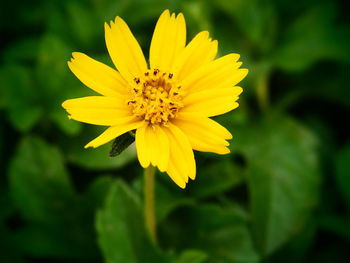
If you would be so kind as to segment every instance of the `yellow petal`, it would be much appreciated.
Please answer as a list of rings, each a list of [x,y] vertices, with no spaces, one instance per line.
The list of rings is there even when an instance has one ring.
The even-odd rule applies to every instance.
[[[116,109],[70,109],[66,111],[70,114],[69,118],[77,121],[95,125],[110,126],[118,125],[131,120],[135,119],[128,110]]]
[[[154,31],[151,43],[150,50],[150,64],[151,68],[156,68],[160,69],[164,71],[171,71],[174,63],[175,58],[181,53],[185,46],[186,42],[186,26],[184,17],[182,13],[178,14],[176,18],[174,13],[170,16],[169,10],[165,10],[159,18]]]
[[[151,164],[158,167],[160,171],[164,172],[168,166],[169,154],[169,143],[168,138],[163,130],[164,129],[157,125],[151,126],[146,121],[144,125],[136,131],[136,144],[138,155],[139,161],[142,167],[146,168]]]
[[[159,150],[157,139],[155,136],[155,130],[154,132],[155,126],[154,129],[151,125],[147,125],[145,131],[145,142],[147,143],[147,147],[148,149],[150,161],[153,166],[157,166],[158,162]]]
[[[231,139],[232,137],[231,133],[225,128],[216,122],[208,118],[203,117],[199,117],[195,115],[187,114],[181,114],[181,112],[173,122],[176,126],[180,128],[186,135],[190,142],[193,149],[200,151],[207,152],[213,152],[219,154],[226,154],[230,152],[226,146],[229,145],[226,139]]]
[[[177,116],[176,120],[182,120],[188,122],[190,122],[201,127],[201,129],[202,129],[208,133],[221,137],[226,140],[232,139],[232,134],[224,127],[215,121],[209,118],[203,117],[199,117],[195,115],[187,114],[183,113],[179,113]]]
[[[82,122],[98,125],[112,126],[120,124],[125,122],[134,118],[131,112],[126,106],[126,104],[124,100],[117,97],[91,96],[90,97],[86,97],[68,100],[63,103],[62,105],[67,111],[70,115],[69,118]]]
[[[117,97],[95,96],[88,96],[90,97],[85,97],[73,99],[66,100],[61,106],[67,110],[72,109],[97,109],[95,108],[104,109],[115,109],[126,108],[126,100],[122,98]]]
[[[167,172],[172,179],[181,187],[183,184],[183,182],[188,183],[188,178],[195,179],[196,172],[196,168],[194,156],[193,151],[191,145],[186,136],[179,128],[172,124],[169,124],[169,127],[164,127],[164,130],[167,134],[169,139],[170,145],[170,154],[169,165],[167,169]]]
[[[165,132],[163,127],[156,125],[153,130],[152,135],[153,137],[154,135],[154,140],[156,143],[155,147],[157,147],[157,154],[152,158],[158,160],[155,162],[161,172],[167,171],[166,170],[168,166],[170,149],[169,151],[169,141],[168,137]]]
[[[148,143],[146,139],[146,130],[148,123],[144,121],[143,125],[136,130],[135,140],[138,158],[140,164],[143,168],[147,168],[150,164],[150,157]]]
[[[91,147],[95,148],[110,141],[123,134],[129,131],[136,129],[141,126],[143,122],[137,119],[133,119],[132,121],[129,121],[119,125],[110,127],[107,129],[99,136],[90,142],[84,147],[86,148]]]
[[[247,75],[248,71],[247,69],[239,69],[239,66],[243,63],[239,62],[235,62],[238,60],[239,56],[238,54],[230,54],[213,61],[200,68],[182,81],[182,86],[189,90],[190,92],[199,91],[205,89],[218,89],[233,86],[237,84]]]
[[[214,59],[217,53],[218,45],[216,40],[212,41],[209,37],[209,31],[204,31],[199,33],[198,33],[175,60],[174,65],[174,72],[173,72],[177,79],[181,80],[186,78],[187,76]]]
[[[108,51],[114,64],[122,75],[127,81],[132,81],[134,77],[138,77],[144,74],[147,70],[147,64],[142,51],[137,41],[130,30],[128,26],[120,17],[116,17],[115,22],[111,21],[109,26],[106,22],[105,25],[105,38]]]
[[[186,182],[182,177],[176,166],[174,166],[174,162],[169,162],[168,168],[167,169],[167,173],[172,180],[181,188],[184,189],[188,180]]]
[[[73,58],[67,63],[70,69],[83,84],[95,91],[103,95],[113,97],[122,96],[128,93],[127,84],[118,72],[104,64],[95,60],[84,54],[77,52],[72,53]]]
[[[219,89],[206,89],[189,93],[183,100],[184,106],[188,107],[192,105],[205,103],[208,101],[214,100],[222,98],[230,98],[234,100],[243,92],[242,88],[237,86],[233,87],[227,87]]]
[[[191,104],[187,104],[184,108],[181,108],[181,112],[183,113],[206,117],[210,117],[220,115],[228,112],[238,107],[240,105],[236,101],[238,100],[238,96],[234,95],[241,93],[241,88],[236,86],[232,88],[226,89],[221,89],[216,92],[215,90],[210,90],[196,93],[190,99]],[[204,100],[200,100],[201,97]]]

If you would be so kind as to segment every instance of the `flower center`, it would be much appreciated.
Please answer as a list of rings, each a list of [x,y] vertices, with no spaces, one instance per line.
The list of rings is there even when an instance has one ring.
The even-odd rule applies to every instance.
[[[132,89],[131,97],[127,102],[134,115],[143,119],[152,124],[166,124],[169,120],[175,117],[179,109],[183,107],[182,100],[184,93],[181,87],[174,78],[172,73],[163,72],[158,69],[154,69],[146,72],[142,77],[134,79],[135,84]]]

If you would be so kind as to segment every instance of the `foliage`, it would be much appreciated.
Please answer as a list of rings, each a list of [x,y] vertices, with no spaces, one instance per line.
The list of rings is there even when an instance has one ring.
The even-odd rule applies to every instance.
[[[195,0],[105,0],[27,1],[21,0],[1,7],[0,97],[0,262],[89,262],[128,263],[144,262],[195,263],[311,262],[347,262],[350,238],[350,137],[345,125],[350,117],[350,96],[347,79],[350,68],[350,27],[344,1],[308,1],[220,0],[215,1]],[[73,51],[81,51],[111,65],[104,43],[103,23],[119,15],[128,22],[146,54],[157,17],[165,8],[184,13],[188,26],[188,39],[201,30],[208,30],[219,43],[220,54],[235,52],[242,54],[242,60],[251,72],[242,84],[244,88],[239,109],[216,119],[234,134],[230,155],[220,156],[207,153],[196,153],[197,179],[182,192],[164,175],[158,172],[156,188],[159,245],[154,245],[149,239],[143,222],[142,197],[143,181],[133,145],[116,157],[110,157],[111,144],[95,149],[82,149],[85,144],[100,133],[102,127],[93,127],[68,120],[61,104],[65,99],[93,94],[70,73],[66,63]]]

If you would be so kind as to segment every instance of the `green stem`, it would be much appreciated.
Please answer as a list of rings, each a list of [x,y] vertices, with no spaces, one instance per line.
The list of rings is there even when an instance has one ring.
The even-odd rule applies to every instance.
[[[269,103],[269,97],[268,80],[268,76],[266,73],[259,78],[257,85],[257,92],[258,102],[261,110],[265,111],[268,107]]]
[[[155,208],[155,167],[151,166],[150,166],[144,170],[144,206],[145,220],[145,224],[150,236],[151,240],[155,243],[157,243],[156,227]]]
[[[257,67],[257,72],[256,93],[259,106],[262,111],[266,111],[268,108],[270,103],[269,99],[269,79],[271,70],[271,66],[269,63],[265,62],[261,62]]]

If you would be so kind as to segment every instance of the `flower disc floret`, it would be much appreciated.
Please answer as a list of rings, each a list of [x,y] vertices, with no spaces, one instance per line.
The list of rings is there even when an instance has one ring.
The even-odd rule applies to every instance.
[[[144,76],[134,78],[134,84],[131,90],[131,96],[127,103],[134,115],[152,124],[160,124],[167,125],[168,121],[176,117],[176,115],[183,106],[182,100],[184,95],[183,89],[175,79],[172,73],[164,72],[158,69],[153,69],[144,73]]]

